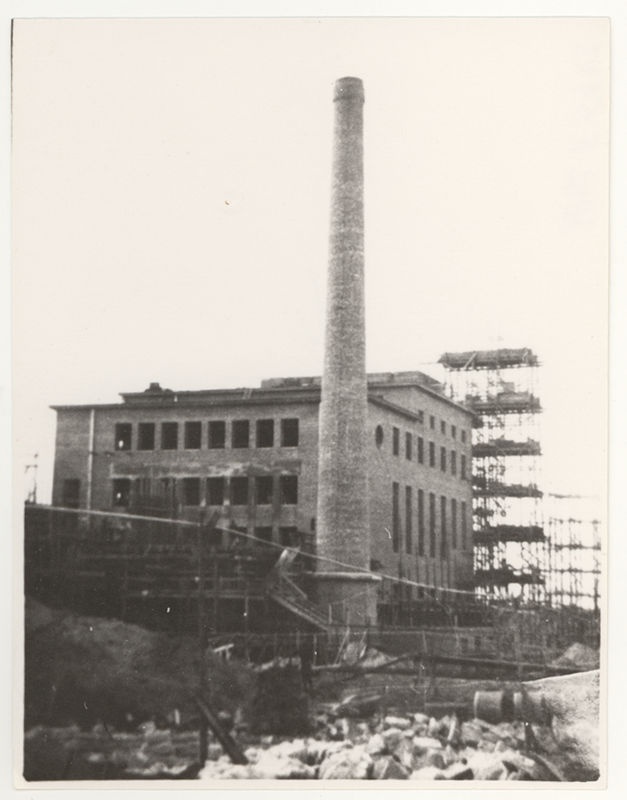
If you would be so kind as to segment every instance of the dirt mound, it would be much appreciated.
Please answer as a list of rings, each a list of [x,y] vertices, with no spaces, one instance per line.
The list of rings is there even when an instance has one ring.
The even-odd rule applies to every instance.
[[[180,637],[151,631],[116,620],[80,616],[64,610],[54,610],[27,599],[25,615],[25,724],[26,728],[39,723],[60,725],[75,722],[85,728],[100,720],[121,727],[147,719],[167,719],[177,708],[182,718],[196,715],[192,695],[199,685],[200,655],[197,642],[193,637]],[[217,709],[232,713],[248,702],[255,679],[249,668],[234,661],[225,662],[208,653],[208,682],[210,699]]]
[[[555,666],[572,667],[576,667],[582,669],[591,670],[599,668],[599,655],[598,651],[586,645],[576,642],[569,647],[561,656],[554,661]]]

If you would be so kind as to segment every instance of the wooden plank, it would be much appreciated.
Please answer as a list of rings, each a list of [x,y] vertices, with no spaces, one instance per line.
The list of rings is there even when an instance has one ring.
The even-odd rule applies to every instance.
[[[217,716],[211,708],[205,697],[197,694],[194,699],[204,718],[211,729],[227,754],[233,763],[238,764],[248,764],[248,760],[242,750],[229,733],[220,722]]]

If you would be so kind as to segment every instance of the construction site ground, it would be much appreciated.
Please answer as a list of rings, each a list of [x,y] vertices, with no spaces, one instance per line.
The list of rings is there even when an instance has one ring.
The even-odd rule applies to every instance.
[[[574,758],[571,750],[557,744],[553,733],[517,722],[473,720],[472,702],[476,691],[520,689],[518,682],[437,677],[418,671],[413,675],[316,672],[306,692],[297,662],[268,664],[256,669],[246,663],[209,656],[205,695],[245,755],[246,764],[234,764],[214,737],[210,736],[207,763],[199,764],[199,713],[193,697],[198,687],[200,654],[194,637],[172,637],[113,620],[83,617],[28,602],[26,614],[26,681],[24,773],[27,780],[243,778],[470,780],[595,780],[599,772],[594,755]],[[590,660],[590,649],[577,647],[570,656]],[[386,658],[374,652],[366,657],[376,666]]]

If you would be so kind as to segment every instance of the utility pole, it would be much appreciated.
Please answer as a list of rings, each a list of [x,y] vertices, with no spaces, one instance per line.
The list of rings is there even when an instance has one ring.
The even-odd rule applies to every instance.
[[[197,528],[197,545],[198,607],[197,611],[198,625],[199,669],[199,696],[206,699],[207,681],[207,650],[208,646],[206,602],[206,561],[205,556],[208,544],[211,539],[211,533],[215,530],[217,517],[214,513],[207,522],[205,507],[202,512],[202,516]],[[199,735],[199,762],[204,765],[208,756],[208,725],[205,715],[201,713]]]

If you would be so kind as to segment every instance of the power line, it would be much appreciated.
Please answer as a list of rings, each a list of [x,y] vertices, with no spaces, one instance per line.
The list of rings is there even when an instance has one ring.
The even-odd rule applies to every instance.
[[[478,599],[474,591],[450,588],[423,583],[381,572],[370,571],[366,572],[355,565],[340,561],[332,558],[304,552],[300,549],[281,545],[277,543],[264,541],[264,546],[301,555],[319,562],[324,562],[359,574],[370,575],[399,584],[434,591],[466,596]],[[79,515],[87,515],[99,517],[115,517],[128,520],[139,520],[156,523],[181,525],[185,527],[200,528],[205,526],[207,522],[194,522],[194,521],[117,512],[111,512],[82,509],[71,509],[63,507],[40,505],[39,508]],[[241,538],[259,543],[259,539],[255,536],[236,529],[216,526],[216,529]]]

